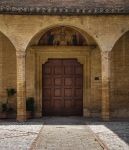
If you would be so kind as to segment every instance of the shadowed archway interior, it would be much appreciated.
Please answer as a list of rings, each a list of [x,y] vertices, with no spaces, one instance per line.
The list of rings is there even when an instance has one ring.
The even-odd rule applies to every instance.
[[[17,80],[16,63],[16,50],[14,46],[11,41],[10,41],[8,37],[7,37],[2,33],[0,31],[0,118],[16,118],[17,106],[17,101],[16,94],[13,94],[12,93],[12,92],[17,90]],[[10,96],[11,94],[12,94],[12,96]]]
[[[129,118],[129,41],[129,32],[126,32],[116,43],[114,47],[111,52],[111,76],[110,93],[111,94],[110,101],[110,105],[111,117],[114,118]]]

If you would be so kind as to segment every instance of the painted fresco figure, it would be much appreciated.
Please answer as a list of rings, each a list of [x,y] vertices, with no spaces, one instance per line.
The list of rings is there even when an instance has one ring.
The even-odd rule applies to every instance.
[[[76,34],[75,33],[72,37],[72,44],[76,46],[78,45],[78,42]]]
[[[52,34],[50,33],[52,32],[48,33],[48,45],[53,45],[54,39],[54,35]]]

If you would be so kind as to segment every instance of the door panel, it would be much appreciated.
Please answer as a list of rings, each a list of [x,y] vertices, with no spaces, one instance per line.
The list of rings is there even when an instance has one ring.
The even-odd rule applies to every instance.
[[[49,59],[49,61],[45,64],[43,66],[43,115],[55,115],[59,116],[66,115],[82,115],[83,107],[83,66],[79,63],[78,63],[76,59]]]

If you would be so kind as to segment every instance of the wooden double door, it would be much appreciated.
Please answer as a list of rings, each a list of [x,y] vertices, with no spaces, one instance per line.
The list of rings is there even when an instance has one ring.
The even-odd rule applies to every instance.
[[[42,93],[43,97],[43,115],[58,116],[72,116],[82,115],[83,113],[83,65],[82,65],[75,59],[49,59],[47,63],[43,65],[43,89]]]

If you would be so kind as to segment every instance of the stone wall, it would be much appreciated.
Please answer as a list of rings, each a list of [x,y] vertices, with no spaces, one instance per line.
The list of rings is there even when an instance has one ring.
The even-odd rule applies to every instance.
[[[101,64],[99,52],[92,50],[92,51],[89,57],[91,62],[90,75],[88,74],[91,78],[90,82],[90,86],[88,85],[88,96],[90,94],[90,98],[88,97],[88,102],[86,103],[92,116],[99,116],[101,109],[105,116],[109,114],[108,110],[109,96],[109,82],[111,87],[110,98],[110,108],[112,117],[120,117],[129,116],[128,108],[129,104],[129,98],[128,94],[129,82],[128,59],[129,61],[128,48],[129,47],[128,40],[128,36],[125,36],[121,41],[117,42],[117,40],[129,30],[129,16],[116,16],[118,15],[102,16],[34,16],[4,15],[0,15],[0,30],[3,34],[7,36],[9,40],[7,40],[1,34],[0,43],[0,83],[0,89],[1,101],[4,101],[6,98],[6,94],[5,89],[9,87],[16,88],[16,64],[15,51],[11,43],[12,42],[16,49],[19,59],[17,67],[18,73],[18,89],[19,97],[18,95],[19,108],[21,108],[21,104],[24,104],[20,110],[18,111],[22,113],[25,112],[25,91],[28,97],[35,96],[36,88],[35,84],[37,83],[36,76],[33,71],[36,70],[34,62],[35,62],[34,58],[31,53],[26,58],[26,85],[25,87],[25,65],[24,67],[25,57],[24,57],[26,49],[38,41],[43,34],[50,29],[59,26],[65,26],[70,27],[75,29],[83,35],[87,40],[88,44],[94,45],[96,43],[103,54],[102,59],[102,66]],[[112,50],[111,67],[111,81],[109,80],[110,78],[109,74],[110,70],[109,63],[110,63],[109,56],[111,50]],[[102,91],[101,88],[101,76],[102,78]],[[36,38],[37,39],[35,42],[32,40]],[[27,93],[26,90],[26,88],[27,86]],[[116,42],[116,46],[114,46]]]

